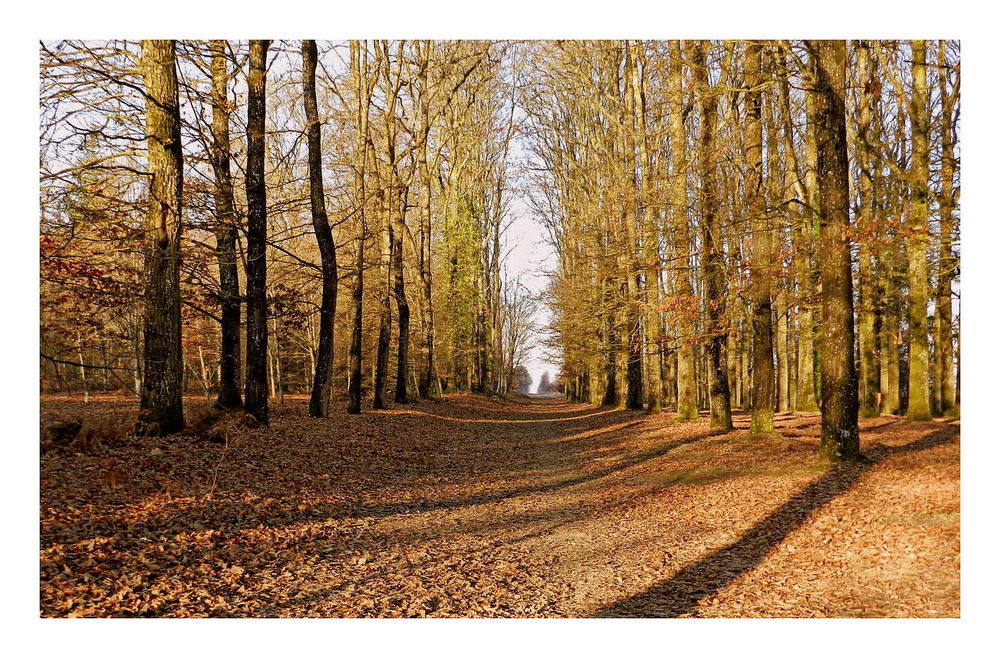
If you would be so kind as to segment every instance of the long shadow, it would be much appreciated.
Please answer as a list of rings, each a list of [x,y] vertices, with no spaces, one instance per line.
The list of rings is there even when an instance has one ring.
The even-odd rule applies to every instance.
[[[709,430],[691,436],[662,444],[648,450],[623,457],[600,469],[557,480],[510,487],[466,497],[443,499],[346,506],[335,503],[318,503],[313,506],[313,515],[308,518],[309,522],[364,518],[377,519],[398,515],[457,509],[502,501],[528,495],[555,491],[599,480],[664,455],[680,447],[719,434],[714,430]],[[304,517],[293,512],[239,515],[246,505],[235,501],[221,501],[213,505],[188,509],[170,520],[173,531],[198,530],[207,526],[219,528],[221,537],[235,536],[246,529],[259,527],[276,528],[302,523]],[[164,523],[163,519],[151,519],[136,523],[115,523],[115,528],[108,530],[120,537],[154,531]],[[580,429],[564,426],[554,432],[556,441]],[[51,536],[50,541],[60,540],[60,535],[73,534],[78,530],[74,524]],[[626,432],[631,423],[615,428],[614,432]],[[513,475],[515,471],[512,467],[509,472]]]
[[[525,495],[548,492],[599,480],[629,468],[662,456],[682,446],[696,442],[717,434],[714,430],[668,443],[646,451],[632,455],[604,468],[577,476],[555,481],[512,488],[471,497],[434,501],[387,504],[357,508],[350,512],[331,512],[322,516],[327,519],[337,519],[347,517],[372,517],[379,518],[404,513],[422,512],[452,509],[501,501]]]
[[[666,580],[643,592],[595,611],[595,617],[675,617],[695,612],[699,601],[715,593],[762,561],[765,556],[816,511],[855,485],[864,473],[883,460],[896,455],[924,450],[949,443],[959,434],[957,428],[945,427],[908,444],[894,447],[879,444],[867,454],[864,461],[836,467],[800,491],[772,514],[752,528],[734,543],[710,554]]]

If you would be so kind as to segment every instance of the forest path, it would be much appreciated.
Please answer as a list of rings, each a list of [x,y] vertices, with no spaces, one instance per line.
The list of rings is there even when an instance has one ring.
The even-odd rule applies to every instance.
[[[711,434],[704,419],[680,424],[669,417],[541,399],[501,402],[474,396],[450,396],[446,401],[326,419],[309,418],[302,399],[286,398],[267,429],[232,428],[226,447],[184,436],[111,442],[79,455],[64,449],[45,450],[42,457],[41,606],[42,615],[390,616],[956,616],[959,598],[959,424],[912,423],[892,416],[863,421],[863,446],[872,461],[833,469],[816,462],[818,415],[778,415],[778,435],[750,440],[745,416],[737,414],[735,432]],[[74,415],[111,426],[135,417],[130,403],[43,400],[43,424]]]

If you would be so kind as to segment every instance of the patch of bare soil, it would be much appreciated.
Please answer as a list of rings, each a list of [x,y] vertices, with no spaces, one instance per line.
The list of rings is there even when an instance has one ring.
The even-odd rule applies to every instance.
[[[42,399],[40,600],[42,616],[475,616],[479,617],[588,616],[859,616],[950,617],[959,615],[959,427],[957,422],[912,423],[892,416],[863,421],[864,463],[831,468],[817,461],[818,415],[780,414],[775,436],[751,440],[746,416],[738,416],[735,432],[710,434],[706,420],[678,423],[669,414],[651,415],[540,399],[507,403],[471,396],[453,396],[441,403],[419,403],[383,412],[310,419],[305,400],[286,397],[286,405],[273,407],[270,428],[246,428],[237,417],[213,420],[211,431],[155,439],[127,435],[136,410],[128,401]],[[77,438],[54,437],[48,428],[78,418],[83,424]],[[189,417],[205,417],[206,403],[188,402]]]

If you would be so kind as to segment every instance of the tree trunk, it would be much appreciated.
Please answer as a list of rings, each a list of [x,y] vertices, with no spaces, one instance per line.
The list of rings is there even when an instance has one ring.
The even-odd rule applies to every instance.
[[[744,68],[746,79],[746,139],[747,176],[745,190],[749,204],[752,250],[751,254],[753,383],[751,395],[751,434],[766,434],[773,431],[774,398],[774,361],[772,309],[772,229],[765,203],[763,168],[763,134],[761,92],[759,88],[762,76],[762,54],[760,43],[750,42],[746,47]],[[768,148],[772,149],[776,146],[769,143]]]
[[[386,214],[386,224],[383,234],[382,254],[380,259],[385,265],[385,290],[381,304],[376,354],[375,370],[373,386],[373,409],[388,409],[385,397],[391,334],[391,304],[392,282],[392,254],[394,239],[394,232],[388,216],[391,212],[391,202],[385,193],[383,200],[383,210]]]
[[[927,317],[928,287],[927,264],[928,236],[929,134],[929,101],[926,64],[926,41],[912,41],[912,66],[913,90],[910,105],[910,117],[912,137],[912,165],[913,179],[911,189],[910,222],[907,253],[909,301],[908,317],[909,325],[909,358],[907,418],[914,420],[928,420],[931,416],[929,393],[929,362]]]
[[[710,427],[714,429],[732,430],[732,422],[729,388],[726,370],[725,353],[728,331],[724,323],[726,315],[725,268],[722,254],[716,242],[720,232],[716,222],[717,202],[715,174],[715,139],[717,102],[708,80],[707,55],[708,43],[700,40],[694,47],[694,60],[693,65],[699,97],[701,130],[699,153],[701,180],[701,223],[703,283],[708,320],[709,391],[710,401]]]
[[[303,40],[302,45],[303,71],[303,91],[307,136],[311,216],[321,261],[322,283],[319,335],[309,407],[309,414],[315,417],[324,417],[328,416],[333,377],[334,337],[337,300],[338,270],[335,242],[326,212],[322,165],[321,123],[318,114],[315,80],[318,56],[316,43],[312,40]]]
[[[861,235],[859,253],[859,340],[860,362],[860,414],[865,417],[874,417],[879,415],[877,396],[880,384],[878,375],[875,326],[878,303],[876,273],[874,263],[877,226],[875,216],[874,180],[878,169],[872,149],[867,145],[873,140],[870,134],[875,85],[870,46],[867,42],[860,42],[857,49],[858,77],[863,91],[860,97],[857,150],[860,162],[858,227]]]
[[[669,131],[671,155],[670,202],[669,208],[674,237],[673,293],[681,300],[695,300],[691,279],[690,263],[691,239],[687,214],[687,158],[686,137],[683,114],[683,71],[680,42],[673,40],[669,42],[670,61],[668,95],[670,103]],[[698,420],[697,385],[695,355],[695,319],[693,315],[682,312],[678,323],[677,366],[676,380],[677,396],[677,418],[683,420]]]
[[[246,179],[247,215],[247,368],[245,386],[245,410],[264,425],[269,421],[267,386],[267,361],[268,339],[266,281],[267,208],[264,169],[265,161],[266,65],[269,40],[251,40],[250,45],[247,106],[247,156]]]
[[[237,409],[242,407],[240,384],[241,303],[237,256],[237,247],[239,239],[239,222],[235,211],[234,192],[230,166],[229,101],[228,93],[229,81],[226,53],[226,41],[211,41],[212,101],[212,165],[215,178],[216,252],[220,276],[221,333],[219,390],[216,405],[224,409]]]
[[[790,394],[788,344],[788,311],[785,299],[785,293],[782,289],[777,295],[775,300],[776,322],[776,329],[775,333],[776,341],[777,367],[777,411],[786,413],[790,408]]]
[[[816,125],[820,229],[819,261],[822,290],[822,323],[820,335],[820,353],[822,378],[820,455],[832,461],[854,460],[859,456],[857,372],[854,357],[854,318],[850,244],[849,239],[849,168],[847,148],[845,99],[847,54],[845,41],[808,41],[811,57],[817,59],[815,89],[807,92],[814,95]]]
[[[955,227],[954,214],[954,180],[955,166],[954,149],[956,138],[953,113],[956,95],[948,91],[948,82],[946,54],[946,41],[940,40],[938,49],[939,87],[943,106],[941,125],[941,189],[939,201],[940,219],[939,256],[938,260],[939,270],[936,305],[937,321],[938,368],[939,396],[942,414],[947,417],[957,416],[956,399],[956,380],[954,362],[952,285],[957,264],[952,248],[953,235]]]
[[[365,170],[367,165],[368,147],[367,141],[368,129],[368,114],[370,99],[368,84],[367,45],[353,40],[350,44],[352,71],[356,81],[358,131],[355,146],[354,158],[355,162],[355,201],[358,220],[358,236],[356,242],[354,277],[352,292],[354,315],[350,356],[347,412],[360,415],[362,409],[362,361],[363,339],[363,292],[364,254],[366,231],[366,191]]]
[[[399,328],[395,392],[394,399],[396,403],[405,404],[409,402],[408,388],[409,370],[409,338],[410,310],[406,295],[404,272],[403,245],[403,234],[406,229],[404,219],[405,203],[395,212],[396,226],[394,243],[392,249],[393,268],[394,276],[393,289],[398,311],[398,320]]]
[[[417,151],[417,172],[419,176],[421,189],[419,210],[420,232],[420,242],[419,265],[421,284],[421,325],[424,352],[420,371],[419,390],[420,397],[435,398],[441,396],[440,382],[437,375],[435,364],[434,337],[434,314],[432,294],[431,245],[432,234],[431,223],[432,180],[428,159],[428,144],[430,137],[430,90],[428,80],[428,72],[431,50],[433,46],[432,41],[422,41],[421,46],[420,67],[417,77],[420,92],[419,101],[419,129],[418,136],[420,141]]]
[[[143,40],[142,45],[142,66],[146,95],[146,128],[150,179],[146,225],[144,341],[144,372],[138,429],[145,433],[166,434],[181,430],[184,426],[182,403],[183,363],[181,342],[180,251],[183,173],[182,147],[175,42],[171,40]]]

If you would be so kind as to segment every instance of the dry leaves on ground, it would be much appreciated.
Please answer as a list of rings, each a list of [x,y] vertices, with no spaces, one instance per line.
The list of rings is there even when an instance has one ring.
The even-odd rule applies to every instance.
[[[777,434],[760,440],[748,437],[746,416],[737,415],[737,430],[722,435],[708,432],[707,423],[554,401],[503,402],[472,396],[453,396],[441,403],[419,403],[383,412],[310,419],[303,399],[292,398],[273,409],[270,427],[246,428],[237,417],[219,420],[210,431],[160,438],[128,436],[135,410],[129,401],[42,400],[40,614],[49,616],[957,616],[959,612],[959,423],[912,423],[892,416],[863,421],[864,463],[831,468],[817,462],[818,415],[781,414],[776,418]],[[57,441],[48,428],[80,418],[88,440]],[[206,414],[207,404],[188,401],[189,416]]]

